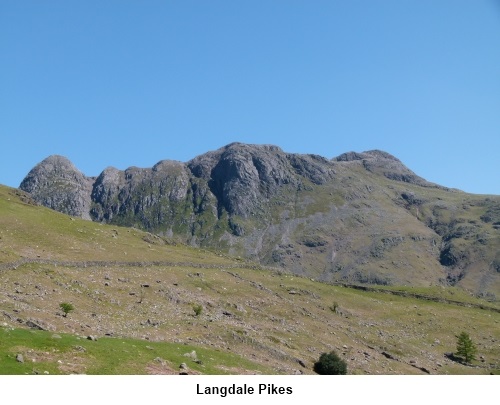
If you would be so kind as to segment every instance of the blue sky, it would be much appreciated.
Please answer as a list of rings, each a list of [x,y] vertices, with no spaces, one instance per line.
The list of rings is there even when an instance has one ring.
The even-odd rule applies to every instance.
[[[394,0],[296,1],[292,0],[72,1],[0,1],[0,134],[3,152],[0,161],[0,183],[16,187],[34,165],[51,154],[63,154],[87,175],[98,175],[107,165],[123,169],[131,166],[150,167],[163,158],[184,161],[234,141],[274,144],[289,152],[314,153],[330,158],[345,152],[384,149],[402,160],[408,167],[429,181],[475,193],[500,195],[500,1],[493,0]]]

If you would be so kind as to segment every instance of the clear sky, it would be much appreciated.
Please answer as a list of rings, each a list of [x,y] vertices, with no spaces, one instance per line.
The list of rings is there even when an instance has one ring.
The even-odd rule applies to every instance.
[[[98,175],[107,165],[123,169],[131,166],[150,167],[163,158],[184,161],[234,141],[275,144],[288,152],[313,153],[330,158],[345,152],[382,149],[396,156],[417,174],[433,182],[475,193],[500,194],[500,0],[211,0],[145,1],[0,0],[0,183],[16,187],[31,168],[50,154],[64,155],[88,176]]]

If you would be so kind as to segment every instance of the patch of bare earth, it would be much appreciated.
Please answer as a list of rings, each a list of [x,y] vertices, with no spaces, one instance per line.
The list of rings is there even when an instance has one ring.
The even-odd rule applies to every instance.
[[[58,366],[58,369],[64,374],[85,374],[86,370],[86,366],[82,363],[84,363],[82,358],[74,357],[69,361],[64,361],[63,359],[63,363]]]

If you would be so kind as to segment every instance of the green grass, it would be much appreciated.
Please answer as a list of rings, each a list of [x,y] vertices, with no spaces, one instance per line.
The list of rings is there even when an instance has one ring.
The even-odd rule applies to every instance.
[[[176,242],[172,242],[138,229],[101,224],[68,216],[40,206],[35,206],[20,200],[18,196],[26,193],[0,185],[0,263],[17,260],[21,257],[60,260],[86,261],[90,260],[121,261],[158,261],[229,264],[235,261],[207,250],[197,249]]]
[[[272,370],[247,360],[238,355],[219,350],[201,348],[197,346],[163,342],[151,342],[136,339],[103,337],[94,342],[83,337],[62,333],[57,334],[45,331],[36,331],[17,328],[0,327],[0,374],[6,375],[37,374],[67,374],[71,373],[103,375],[130,374],[134,375],[160,373],[177,374],[181,363],[186,363],[191,373],[208,374],[230,374],[232,370],[243,370],[257,374],[272,374]],[[16,354],[23,354],[24,364],[16,360]],[[196,352],[198,362],[185,354]]]
[[[490,302],[475,296],[462,289],[455,287],[434,286],[426,287],[400,286],[373,286],[372,288],[382,291],[392,292],[405,294],[409,296],[418,296],[423,298],[427,297],[430,299],[447,301],[465,305],[469,304],[477,306],[481,306],[487,308],[492,308],[500,310],[500,302]]]

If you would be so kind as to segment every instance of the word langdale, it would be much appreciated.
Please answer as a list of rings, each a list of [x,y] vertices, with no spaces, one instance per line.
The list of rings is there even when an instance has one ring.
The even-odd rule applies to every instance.
[[[228,395],[250,395],[255,393],[267,395],[271,395],[292,394],[292,387],[287,387],[277,386],[273,384],[259,384],[257,390],[253,387],[246,384],[239,386],[233,384],[230,386],[208,386],[203,388],[197,383],[197,394],[220,395],[221,397],[225,397]]]

